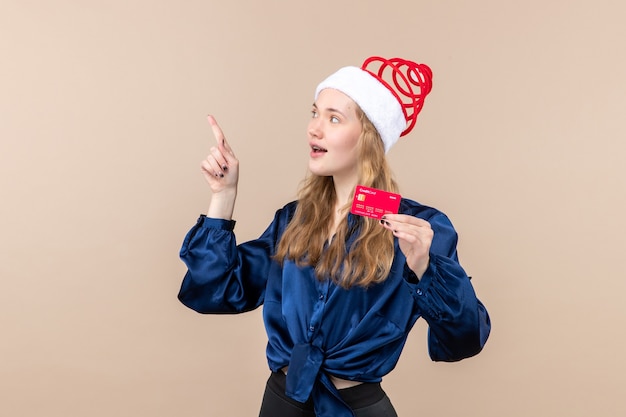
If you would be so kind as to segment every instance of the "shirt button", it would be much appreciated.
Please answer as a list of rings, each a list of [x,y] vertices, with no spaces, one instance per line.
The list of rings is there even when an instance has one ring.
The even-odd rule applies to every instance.
[[[324,295],[323,294],[319,294],[319,299],[322,300],[324,299]]]
[[[309,329],[310,332],[312,332],[316,329],[315,328],[314,326],[310,326]]]
[[[423,296],[423,293],[421,289],[417,289],[416,292],[417,294],[421,296],[422,294]]]

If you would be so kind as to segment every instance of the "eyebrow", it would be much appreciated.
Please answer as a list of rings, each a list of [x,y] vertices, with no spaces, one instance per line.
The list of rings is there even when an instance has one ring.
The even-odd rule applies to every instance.
[[[333,108],[326,108],[325,111],[333,113],[338,113],[344,117],[347,117],[343,112],[337,109]],[[313,105],[312,105],[314,108],[319,110],[319,109],[316,104],[317,103],[313,103]]]

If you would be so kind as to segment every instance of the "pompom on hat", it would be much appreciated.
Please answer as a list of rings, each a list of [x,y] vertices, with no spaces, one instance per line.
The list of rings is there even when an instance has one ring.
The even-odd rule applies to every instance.
[[[428,66],[399,58],[387,59],[375,56],[366,59],[360,68],[353,66],[344,67],[329,76],[316,87],[315,100],[323,89],[329,88],[337,90],[345,94],[358,104],[368,118],[376,128],[384,143],[386,153],[395,144],[400,137],[409,133],[415,125],[417,117],[421,110],[426,96],[430,93],[432,86],[432,71]]]

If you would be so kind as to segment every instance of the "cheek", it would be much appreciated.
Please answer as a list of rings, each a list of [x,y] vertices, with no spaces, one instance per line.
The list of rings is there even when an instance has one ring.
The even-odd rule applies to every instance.
[[[335,150],[347,156],[352,156],[353,153],[356,154],[360,138],[360,131],[350,130],[335,131],[325,137],[329,145],[332,143]]]
[[[354,164],[358,161],[358,141],[351,141],[349,142],[344,142],[341,150],[342,158],[345,163]]]
[[[353,141],[348,142],[346,141],[342,141],[335,149],[345,158],[352,158],[354,154],[355,156],[356,154],[356,145]]]
[[[344,142],[345,146],[345,149],[348,150],[355,152],[357,151],[357,149],[360,137],[360,133],[354,133],[350,135],[349,135]]]

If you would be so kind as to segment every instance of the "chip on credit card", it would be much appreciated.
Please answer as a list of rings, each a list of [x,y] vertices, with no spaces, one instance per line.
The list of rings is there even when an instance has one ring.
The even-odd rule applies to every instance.
[[[351,209],[351,213],[376,219],[380,219],[384,215],[398,212],[401,199],[400,195],[382,190],[359,185],[355,189],[354,197]]]

